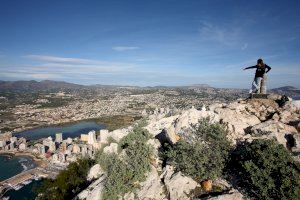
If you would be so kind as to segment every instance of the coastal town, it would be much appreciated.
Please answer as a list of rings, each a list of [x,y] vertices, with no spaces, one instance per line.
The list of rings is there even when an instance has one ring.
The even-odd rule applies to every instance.
[[[183,109],[193,106],[201,108],[203,104],[207,105],[212,103],[223,102],[229,102],[233,100],[244,96],[243,90],[233,89],[219,89],[206,86],[193,86],[181,88],[172,87],[160,88],[131,88],[123,87],[105,88],[89,89],[86,91],[77,91],[69,92],[57,91],[56,93],[46,92],[39,92],[33,93],[29,96],[25,96],[14,94],[14,96],[10,93],[0,92],[1,101],[0,102],[0,130],[3,132],[17,132],[43,126],[47,126],[57,124],[71,123],[77,121],[89,119],[100,119],[104,117],[122,116],[135,117],[142,116],[145,112],[152,113],[158,108]]]
[[[120,87],[105,87],[93,89],[69,91],[45,92],[37,92],[25,96],[21,93],[14,94],[2,92],[0,104],[1,108],[0,113],[0,154],[22,156],[26,155],[31,157],[37,165],[1,182],[1,191],[5,192],[6,189],[11,188],[16,190],[36,179],[45,178],[55,178],[59,172],[67,167],[69,163],[73,162],[82,157],[94,157],[96,151],[101,148],[106,148],[105,146],[112,135],[122,135],[124,132],[118,132],[122,126],[126,127],[130,125],[137,119],[148,116],[152,114],[162,114],[167,116],[178,112],[186,108],[195,107],[201,108],[204,104],[208,105],[214,102],[229,101],[242,95],[241,91],[231,89],[221,90],[207,86],[197,86],[178,88],[174,87],[156,88]],[[107,125],[107,129],[87,132],[81,132],[79,137],[67,137],[62,133],[55,133],[55,136],[51,136],[35,140],[27,140],[25,135],[15,135],[26,130],[30,135],[30,130],[41,127],[50,127],[57,124],[62,125],[70,123],[77,123],[84,120],[96,120],[102,118],[106,116],[108,120],[100,123]],[[49,132],[49,136],[54,134]],[[112,128],[109,124],[113,124]]]
[[[63,139],[63,133],[56,133],[55,138],[49,137],[35,141],[26,141],[24,137],[19,138],[15,137],[10,133],[6,133],[0,134],[0,154],[24,155],[31,156],[38,165],[30,170],[26,170],[19,174],[4,181],[0,182],[0,194],[6,188],[10,188],[18,190],[23,186],[29,183],[34,179],[36,180],[42,178],[55,178],[59,172],[67,167],[69,163],[76,161],[79,157],[89,157],[93,158],[97,150],[102,147],[108,142],[110,133],[104,129],[97,132],[95,131],[91,131],[86,134],[81,134],[80,137]]]

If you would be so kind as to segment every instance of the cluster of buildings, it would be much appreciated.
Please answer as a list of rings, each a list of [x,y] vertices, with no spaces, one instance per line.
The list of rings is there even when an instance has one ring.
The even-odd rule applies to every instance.
[[[28,145],[25,138],[21,138],[13,137],[11,133],[0,134],[0,152],[5,153],[10,153],[23,152],[30,153],[35,156],[47,161],[50,164],[59,164],[66,165],[71,162],[75,161],[80,157],[93,157],[98,149],[105,143],[107,143],[107,139],[109,134],[108,130],[100,130],[100,132],[92,131],[86,134],[81,134],[81,137],[63,139],[63,133],[56,133],[55,138],[50,137],[40,140],[32,142]]]
[[[0,151],[3,152],[10,152],[21,151],[25,151],[27,148],[27,143],[26,139],[21,137],[22,138],[13,137],[11,133],[3,133],[2,135],[0,131]]]
[[[136,116],[140,116],[144,109],[153,111],[157,107],[169,108],[175,107],[181,109],[189,108],[193,104],[196,108],[203,104],[208,105],[211,103],[224,102],[229,98],[235,99],[240,96],[241,91],[237,90],[206,88],[199,87],[181,88],[146,88],[144,89],[123,87],[121,88],[113,88],[99,89],[88,94],[79,92],[72,94],[57,93],[53,94],[43,94],[39,95],[38,99],[30,104],[22,103],[17,105],[0,111],[0,130],[4,130],[8,129],[14,132],[18,132],[39,126],[70,122],[88,119],[96,119],[105,116],[115,116],[119,115]],[[58,105],[58,107],[43,107],[50,103],[56,102],[59,98],[64,99],[63,102],[70,102],[67,104]],[[10,117],[5,117],[8,112]],[[20,102],[27,100],[19,99]]]

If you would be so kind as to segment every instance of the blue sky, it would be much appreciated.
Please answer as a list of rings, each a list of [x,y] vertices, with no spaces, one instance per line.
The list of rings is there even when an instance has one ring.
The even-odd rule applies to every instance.
[[[300,1],[242,1],[209,0],[205,1],[191,0],[159,0],[82,1],[50,0],[46,1],[35,0],[1,0],[0,5],[0,80],[60,80],[82,84],[111,84],[151,86],[158,85],[184,85],[205,83],[217,87],[248,88],[254,76],[254,70],[242,71],[242,68],[255,64],[257,59],[261,57],[272,67],[268,79],[270,87],[289,85],[300,87],[300,39]]]

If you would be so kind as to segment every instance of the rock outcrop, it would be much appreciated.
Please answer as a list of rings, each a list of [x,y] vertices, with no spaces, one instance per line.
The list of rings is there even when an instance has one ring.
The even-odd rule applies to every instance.
[[[102,200],[102,192],[104,188],[105,184],[105,180],[106,178],[105,174],[101,174],[103,175],[98,179],[88,186],[88,188],[84,190],[80,193],[77,195],[77,199],[82,200],[87,200],[85,199],[92,200]]]
[[[191,178],[183,175],[180,171],[175,172],[172,166],[168,165],[164,166],[162,161],[159,156],[159,151],[162,147],[162,143],[167,142],[174,144],[185,137],[185,135],[191,132],[200,119],[207,118],[212,122],[218,122],[222,124],[227,128],[228,132],[227,136],[233,145],[241,141],[250,141],[257,138],[271,139],[275,139],[281,144],[294,153],[295,159],[300,160],[300,101],[289,101],[284,104],[279,106],[277,102],[281,97],[274,95],[270,95],[271,99],[258,99],[242,100],[226,104],[212,104],[206,110],[204,106],[200,111],[194,108],[179,112],[172,116],[167,117],[159,112],[154,112],[154,114],[148,117],[148,125],[145,127],[153,137],[146,142],[153,147],[154,153],[151,159],[151,170],[147,173],[147,178],[144,182],[138,183],[139,187],[136,191],[127,193],[120,198],[127,200],[136,199],[190,199],[192,192],[201,185]],[[100,199],[104,185],[105,175],[101,170],[100,166],[94,165],[87,176],[89,180],[97,179],[85,190],[78,195],[78,199]],[[221,185],[222,191],[227,191],[220,195],[206,197],[206,199],[217,200],[239,200],[243,199],[243,195],[224,180],[222,184],[215,181],[212,185]],[[117,142],[131,131],[132,127],[125,129],[121,129],[110,132],[110,136]],[[104,152],[118,154],[118,143],[112,143],[104,148]]]
[[[147,176],[147,180],[144,182],[143,182],[140,184],[141,188],[137,193],[137,195],[138,199],[155,199],[159,200],[166,199],[166,197],[164,193],[163,185],[161,182],[160,178],[156,169],[154,166],[151,166],[151,170],[148,174]]]
[[[92,167],[91,168],[88,173],[87,180],[89,181],[99,178],[101,175],[105,174],[104,173],[101,168],[100,165],[101,164],[97,164]]]
[[[244,199],[242,194],[238,191],[234,189],[233,189],[228,192],[229,193],[224,194],[214,197],[207,198],[207,200],[242,200]]]
[[[166,186],[169,197],[170,200],[175,200],[180,199],[184,200],[185,199],[190,199],[189,196],[190,192],[198,186],[197,182],[193,180],[193,179],[189,177],[183,176],[181,172],[178,172],[174,173],[174,170],[172,166],[167,165],[164,170],[161,176]]]

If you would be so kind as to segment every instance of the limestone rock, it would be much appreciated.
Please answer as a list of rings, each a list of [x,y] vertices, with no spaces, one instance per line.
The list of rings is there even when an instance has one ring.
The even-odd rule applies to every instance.
[[[170,200],[175,200],[180,199],[184,200],[189,198],[188,194],[194,189],[197,187],[198,183],[191,178],[182,175],[181,172],[174,173],[173,167],[167,165],[164,170],[164,171],[161,176],[163,179],[169,194]]]
[[[153,154],[150,158],[150,161],[153,166],[157,168],[162,164],[162,161],[160,160],[159,153],[159,149],[161,146],[161,144],[159,140],[157,139],[149,139],[147,142],[147,144],[151,145],[153,148]]]
[[[229,108],[218,108],[214,111],[219,114],[220,118],[220,122],[226,125],[228,131],[229,131],[228,135],[228,139],[232,142],[235,143],[237,139],[242,139],[245,135],[245,129],[260,123],[260,120],[254,115],[250,115],[249,113],[245,112],[240,112],[236,110],[233,110]]]
[[[108,146],[106,146],[103,150],[104,153],[114,154],[113,153],[117,154],[118,152],[118,144],[116,143],[112,143]]]
[[[277,143],[283,144],[286,148],[287,142],[286,135],[294,133],[298,132],[297,131],[293,126],[290,126],[283,123],[272,120],[270,120],[256,125],[251,128],[251,132],[256,135],[258,136],[261,135],[267,138],[274,138],[279,142]]]
[[[294,143],[294,145],[291,150],[292,150],[292,152],[296,153],[300,153],[300,133],[296,133],[292,135]]]
[[[278,101],[281,100],[282,96],[278,94],[272,93],[268,95],[268,98],[274,100],[274,101]]]
[[[209,111],[210,111],[214,112],[216,108],[221,108],[225,105],[220,103],[216,103],[209,106]]]
[[[170,127],[164,129],[163,131],[165,135],[167,140],[172,144],[174,144],[180,140],[180,136],[175,132],[175,127],[173,125],[169,126]]]
[[[128,128],[113,130],[115,131],[110,132],[110,136],[115,140],[118,142],[124,137],[128,135],[132,130],[133,129],[132,127],[128,127]]]
[[[103,173],[104,175],[104,173],[101,168],[99,164],[95,164],[97,165],[92,166],[88,173],[87,180],[90,181],[94,179],[95,179],[99,178]]]
[[[207,198],[210,200],[243,200],[243,195],[238,191],[234,189],[233,189],[228,192],[229,193],[223,194],[215,197]]]
[[[300,111],[300,100],[292,100],[294,101],[290,101],[286,102],[286,103],[283,108],[283,109],[288,111],[291,112],[295,112],[299,113]]]
[[[78,199],[82,200],[86,199],[91,200],[102,200],[102,192],[104,188],[106,176],[104,175],[101,176],[101,177],[88,186],[88,188],[79,193],[77,196]]]
[[[205,111],[207,110],[203,107],[200,111],[194,108],[192,108],[188,110],[179,115],[177,119],[168,127],[164,129],[164,132],[166,136],[166,138],[170,143],[174,144],[180,140],[181,138],[180,133],[183,132],[188,132],[191,128],[192,125],[196,125],[199,121],[200,120],[204,118],[209,118],[211,122],[218,122],[219,120],[219,116],[215,113],[211,111]]]
[[[154,199],[159,200],[166,199],[166,198],[163,191],[163,186],[160,180],[160,178],[156,169],[154,166],[151,166],[151,171],[148,173],[146,181],[141,183],[141,188],[137,193],[138,199]]]
[[[219,121],[219,117],[215,113],[211,111],[201,110],[200,111],[194,108],[192,108],[182,113],[176,120],[174,124],[175,130],[175,132],[179,132],[181,129],[188,128],[192,125],[195,124],[197,124],[199,120],[205,118],[209,117],[212,122],[216,122]]]
[[[119,200],[134,200],[135,198],[135,197],[134,193],[130,192],[126,193],[123,197],[124,198],[119,198]]]
[[[164,118],[158,120],[150,119],[148,125],[145,127],[149,132],[152,136],[155,136],[161,133],[166,127],[170,127],[173,122],[174,122],[177,117],[178,119],[178,115],[173,115],[175,116],[172,116]]]

